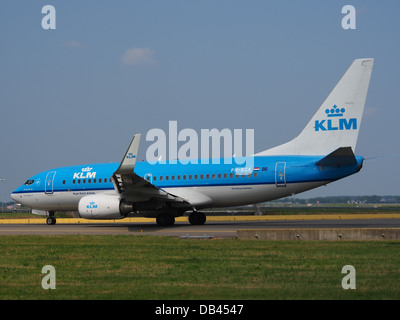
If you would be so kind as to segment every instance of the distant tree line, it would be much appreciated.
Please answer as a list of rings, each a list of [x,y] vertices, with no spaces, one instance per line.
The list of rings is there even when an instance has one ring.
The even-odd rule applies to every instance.
[[[343,203],[377,204],[388,203],[400,203],[400,196],[382,196],[372,195],[370,196],[337,196],[317,197],[305,199],[291,197],[283,198],[285,199],[276,200],[276,202],[285,203],[313,204],[318,203],[324,204]]]

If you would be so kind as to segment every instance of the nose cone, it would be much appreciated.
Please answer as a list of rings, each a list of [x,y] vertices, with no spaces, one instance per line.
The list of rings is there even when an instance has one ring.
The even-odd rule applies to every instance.
[[[21,192],[23,192],[23,189],[24,185],[23,185],[19,187],[12,192],[10,196],[15,202],[20,203],[21,203]]]
[[[15,202],[19,202],[17,200],[18,198],[16,193],[14,193],[15,191],[13,193],[12,192],[10,196]]]
[[[30,197],[25,197],[24,193],[24,189],[22,185],[21,187],[13,191],[10,196],[15,202],[23,206],[28,207],[30,208],[32,203],[31,204],[32,198]]]

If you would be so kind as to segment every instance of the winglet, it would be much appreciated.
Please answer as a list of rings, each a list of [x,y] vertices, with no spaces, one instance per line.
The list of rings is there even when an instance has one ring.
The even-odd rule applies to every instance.
[[[134,170],[135,165],[140,141],[141,134],[136,134],[133,138],[121,162],[119,167],[115,173],[120,174],[128,173],[132,173]]]

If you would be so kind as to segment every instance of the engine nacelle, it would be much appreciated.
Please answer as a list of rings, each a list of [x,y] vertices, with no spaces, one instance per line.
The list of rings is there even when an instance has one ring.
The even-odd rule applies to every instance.
[[[88,219],[121,219],[125,217],[128,213],[132,211],[132,205],[127,205],[119,196],[115,195],[109,195],[100,194],[87,196],[82,197],[79,202],[78,209],[80,217]]]

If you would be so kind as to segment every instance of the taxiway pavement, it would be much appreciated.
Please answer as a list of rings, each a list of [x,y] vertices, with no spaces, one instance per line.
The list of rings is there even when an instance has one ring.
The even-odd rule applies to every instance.
[[[0,224],[0,235],[71,235],[75,234],[96,235],[149,235],[186,237],[236,237],[237,229],[302,229],[341,228],[400,228],[400,215],[384,218],[375,217],[356,219],[348,219],[344,218],[336,219],[323,219],[319,218],[314,220],[308,215],[306,219],[293,219],[285,218],[285,220],[261,220],[231,221],[217,220],[207,221],[205,225],[197,226],[192,225],[185,221],[177,221],[174,226],[166,227],[159,227],[153,222],[136,222],[120,220],[118,222],[92,223],[64,223],[62,219],[57,219],[57,225],[47,225],[44,220],[39,219],[35,222],[23,223],[4,223]]]

